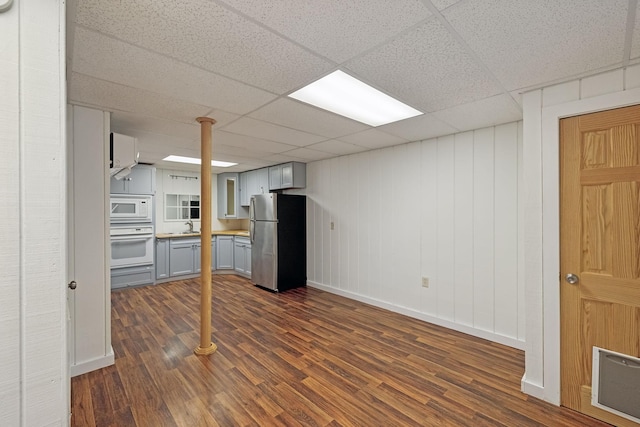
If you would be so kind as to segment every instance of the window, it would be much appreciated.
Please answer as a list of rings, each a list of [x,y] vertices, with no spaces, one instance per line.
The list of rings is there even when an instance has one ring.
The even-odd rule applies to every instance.
[[[200,195],[175,194],[165,194],[165,220],[168,221],[195,220],[200,219]]]

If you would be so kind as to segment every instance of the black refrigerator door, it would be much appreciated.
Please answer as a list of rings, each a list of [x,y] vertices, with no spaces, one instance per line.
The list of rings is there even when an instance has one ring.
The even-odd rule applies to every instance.
[[[306,255],[306,197],[301,195],[278,195],[277,206],[278,225],[277,230],[277,254],[278,268],[277,277],[278,281],[277,286],[278,292],[306,285],[306,270],[307,266]]]

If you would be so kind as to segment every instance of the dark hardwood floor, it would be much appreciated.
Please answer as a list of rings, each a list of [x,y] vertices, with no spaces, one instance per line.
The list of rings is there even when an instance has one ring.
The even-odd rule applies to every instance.
[[[195,356],[193,350],[199,343],[199,280],[188,280],[112,292],[112,342],[116,357],[114,366],[72,378],[72,426],[298,426],[603,426],[608,425],[566,409],[557,407],[520,393],[520,382],[524,369],[523,352],[310,288],[303,288],[276,294],[252,286],[248,280],[232,275],[213,275],[213,340],[219,350],[211,356]]]

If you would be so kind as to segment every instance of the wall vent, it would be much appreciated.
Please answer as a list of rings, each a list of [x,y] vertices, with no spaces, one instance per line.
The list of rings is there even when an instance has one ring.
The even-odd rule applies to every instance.
[[[593,346],[592,388],[592,405],[640,424],[640,358],[626,355]]]

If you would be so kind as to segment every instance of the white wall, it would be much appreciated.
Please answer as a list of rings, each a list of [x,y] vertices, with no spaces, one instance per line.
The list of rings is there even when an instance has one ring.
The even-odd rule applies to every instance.
[[[163,169],[156,169],[156,233],[178,233],[188,230],[188,226],[185,225],[185,221],[166,221],[164,213],[164,204],[165,194],[182,194],[199,195],[201,187],[200,172],[183,171]],[[217,175],[212,173],[212,193],[211,197],[212,205],[212,230],[248,229],[248,220],[230,220],[217,218]],[[201,226],[201,221],[193,221],[195,230],[200,230]],[[188,179],[183,177],[193,177],[198,179]],[[178,176],[178,178],[171,177],[171,175]]]
[[[524,346],[524,296],[519,229],[522,213],[517,189],[521,180],[521,145],[522,123],[512,123],[469,132],[311,163],[307,165],[308,227],[308,280],[311,285],[428,321],[519,348]],[[429,288],[422,287],[422,277],[428,277]]]
[[[559,163],[558,153],[559,139],[558,124],[560,118],[620,107],[640,103],[640,64],[529,92],[523,96],[524,118],[523,142],[524,162],[525,235],[523,240],[526,263],[525,268],[526,284],[526,372],[522,382],[523,391],[556,404],[560,404],[560,350],[559,253]]]
[[[69,293],[70,333],[70,351],[69,358],[71,375],[75,376],[114,364],[114,356],[111,341],[110,245],[108,230],[108,202],[110,181],[107,173],[108,153],[108,138],[110,127],[110,113],[79,106],[69,106],[68,111],[68,229],[69,233],[68,250],[68,278],[77,282],[77,289]]]
[[[15,0],[11,9],[0,14],[0,201],[0,235],[2,239],[0,252],[0,426],[35,425],[68,425],[69,399],[66,345],[65,196],[65,144],[64,23],[64,3],[55,1]]]

